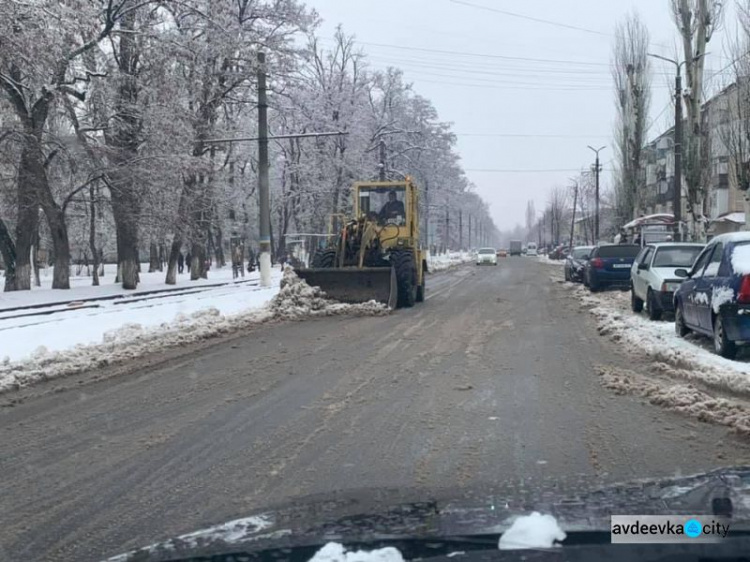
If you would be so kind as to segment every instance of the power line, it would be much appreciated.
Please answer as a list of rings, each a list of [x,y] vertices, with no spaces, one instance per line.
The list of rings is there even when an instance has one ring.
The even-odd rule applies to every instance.
[[[452,3],[466,6],[481,10],[502,14],[508,16],[553,26],[593,34],[600,36],[611,37],[611,34],[599,31],[581,27],[562,23],[535,17],[529,16],[508,11],[475,4],[461,0],[450,0]]]
[[[598,70],[566,70],[555,68],[504,67],[488,63],[473,62],[468,64],[456,61],[447,61],[443,59],[430,59],[396,56],[390,57],[386,55],[374,55],[368,54],[366,59],[396,66],[407,65],[442,70],[453,70],[461,72],[470,72],[489,75],[527,77],[545,76],[551,74],[560,74],[587,79],[605,79],[611,83],[611,72],[609,68]],[[673,76],[673,72],[651,72],[652,75]],[[508,72],[491,72],[496,70],[506,71]]]
[[[570,83],[570,79],[567,83],[548,82],[530,82],[502,79],[484,78],[480,76],[471,76],[459,75],[451,73],[443,73],[426,70],[404,68],[405,74],[415,74],[455,79],[464,80],[471,80],[482,83],[508,85],[527,86],[550,86],[571,87],[578,88],[582,86],[591,86],[604,87],[607,89],[612,89],[611,83],[598,83],[584,82]],[[532,79],[537,77],[529,77],[521,76],[520,78],[525,78]],[[546,77],[539,76],[540,80]]]
[[[526,57],[518,57],[502,55],[446,50],[388,44],[367,42],[360,42],[358,42],[362,45],[403,50],[435,53],[445,55],[450,55],[472,57],[531,62],[541,62],[555,64],[567,64],[589,66],[601,66],[610,67],[609,63],[582,61],[578,61],[555,59],[546,59]]]
[[[464,172],[493,173],[555,173],[564,172],[568,173],[573,172],[580,172],[581,168],[569,169],[486,169],[464,168]],[[607,169],[603,171],[611,171],[613,170]]]
[[[502,83],[490,84],[463,83],[428,79],[417,77],[420,83],[428,83],[449,86],[475,88],[484,89],[507,90],[538,91],[580,92],[584,91],[591,92],[607,92],[613,89],[610,87],[562,87],[555,85],[547,86],[542,83],[529,86],[517,85],[502,85]],[[659,86],[659,88],[668,88],[668,86]],[[407,75],[407,81],[412,81]]]
[[[610,138],[610,135],[580,135],[560,134],[533,134],[497,133],[452,133],[455,135],[461,137],[490,137],[513,138],[539,138],[562,139],[581,138],[585,139],[596,138]]]

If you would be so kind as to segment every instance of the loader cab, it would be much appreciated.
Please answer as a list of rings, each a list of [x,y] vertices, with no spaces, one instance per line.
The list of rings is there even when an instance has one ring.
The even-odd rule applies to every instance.
[[[383,247],[387,248],[399,246],[417,247],[419,243],[419,227],[417,190],[412,181],[408,179],[402,182],[365,182],[353,184],[354,211],[356,217],[369,219],[377,225],[379,238]]]
[[[372,220],[377,222],[379,226],[393,225],[398,226],[406,226],[407,219],[406,204],[406,186],[377,187],[371,186],[361,186],[357,196],[358,203],[357,216],[363,215]]]

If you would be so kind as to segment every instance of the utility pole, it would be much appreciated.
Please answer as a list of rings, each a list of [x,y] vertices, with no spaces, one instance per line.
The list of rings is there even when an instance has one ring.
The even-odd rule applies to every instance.
[[[463,249],[463,235],[462,214],[462,209],[459,209],[459,250],[462,251]]]
[[[470,250],[473,246],[472,237],[472,224],[471,219],[472,217],[470,213],[468,216],[468,245]]]
[[[681,241],[681,231],[680,227],[682,218],[681,190],[682,184],[682,141],[683,137],[682,100],[682,92],[680,66],[678,63],[675,81],[675,115],[674,138],[674,164],[673,209],[674,231],[673,240],[677,242]]]
[[[675,82],[675,104],[674,147],[674,156],[675,166],[674,175],[673,198],[674,241],[681,241],[682,235],[681,231],[682,213],[682,151],[683,133],[682,100],[681,68],[687,61],[680,62],[672,59],[655,54],[648,53],[648,56],[655,58],[674,64],[676,69]],[[704,51],[693,58],[693,63],[707,54]]]
[[[259,52],[257,56],[259,65],[257,74],[258,84],[258,165],[259,216],[260,230],[259,242],[260,258],[260,285],[268,288],[271,284],[271,260],[269,182],[268,133],[267,110],[266,73],[266,62],[265,53]]]
[[[607,146],[603,146],[598,149],[589,146],[587,147],[596,154],[595,167],[595,212],[594,243],[599,242],[600,230],[600,173],[601,169],[600,164],[599,152]]]
[[[381,139],[379,145],[379,156],[380,160],[379,173],[379,181],[384,182],[386,181],[386,145],[385,141]]]
[[[570,241],[569,247],[572,249],[573,247],[573,243],[575,223],[576,209],[577,205],[578,185],[577,180],[574,184],[574,200],[572,216],[571,224]]]
[[[446,252],[449,250],[450,242],[450,230],[449,211],[449,207],[446,203],[446,214],[445,218],[446,232],[445,246]]]

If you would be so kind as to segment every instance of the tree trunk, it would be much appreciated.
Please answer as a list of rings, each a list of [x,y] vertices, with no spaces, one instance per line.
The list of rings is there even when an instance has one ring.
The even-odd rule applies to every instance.
[[[159,268],[159,257],[158,248],[156,242],[152,241],[149,247],[149,272],[156,272]]]
[[[31,290],[31,250],[33,243],[34,234],[37,230],[38,220],[38,200],[37,195],[38,177],[41,164],[35,166],[33,155],[36,141],[33,136],[28,136],[22,151],[19,165],[17,189],[17,213],[15,259],[15,288],[10,290]]]
[[[138,255],[137,248],[138,240],[137,223],[136,219],[138,206],[129,192],[130,186],[125,190],[111,189],[112,208],[116,231],[116,239],[118,262],[118,282],[121,282],[124,289],[133,290],[137,288],[138,280]]]
[[[222,267],[226,265],[225,255],[223,249],[223,234],[222,230],[219,226],[216,231],[216,236],[214,250],[215,248],[215,256],[217,264]]]
[[[92,254],[93,266],[93,275],[92,286],[99,286],[100,282],[99,281],[99,253],[96,247],[96,206],[95,187],[93,183],[89,187],[90,220],[89,229],[89,248]]]
[[[158,271],[163,272],[163,268],[165,263],[165,255],[166,251],[165,246],[163,242],[160,242],[158,246],[158,258],[159,264]]]
[[[191,280],[196,280],[200,278],[207,279],[206,260],[206,253],[205,244],[200,242],[193,242],[191,247],[192,261],[190,273],[191,275]]]
[[[176,285],[177,264],[178,257],[182,247],[184,232],[184,225],[187,220],[188,208],[189,208],[193,184],[191,181],[185,181],[180,196],[173,240],[171,246],[167,269],[167,274],[164,282],[169,285]]]
[[[5,278],[4,291],[8,292],[16,290],[16,247],[3,220],[0,217],[0,250],[5,268]]]
[[[64,212],[52,198],[51,193],[48,188],[42,190],[42,206],[49,224],[55,256],[52,289],[70,289],[69,279],[70,273],[70,250],[67,229],[65,221]]]

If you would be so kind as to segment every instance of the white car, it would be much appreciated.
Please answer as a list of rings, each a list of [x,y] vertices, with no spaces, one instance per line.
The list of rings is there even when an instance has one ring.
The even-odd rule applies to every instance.
[[[529,256],[538,256],[537,247],[538,246],[534,243],[528,243],[527,248],[526,255]]]
[[[674,312],[673,296],[683,279],[674,274],[677,269],[689,269],[705,245],[692,243],[662,242],[645,245],[633,262],[631,270],[631,306],[633,311],[637,313],[641,312],[646,304],[648,315],[651,320],[657,320],[661,318],[663,312]]]
[[[477,265],[497,265],[497,252],[495,248],[483,248],[478,250],[477,257]]]

